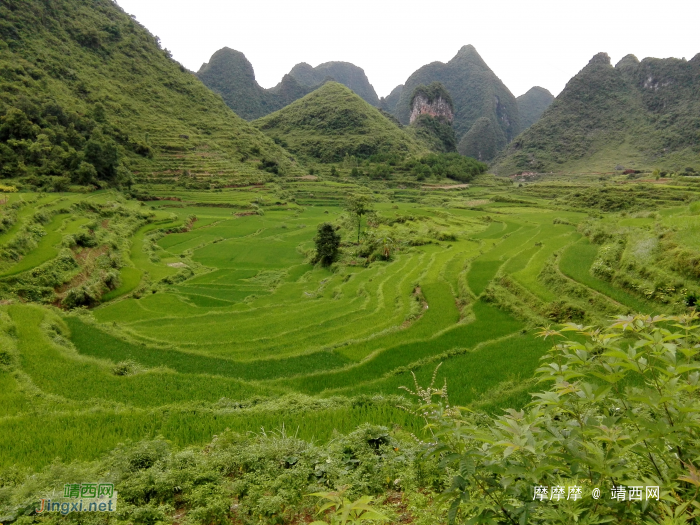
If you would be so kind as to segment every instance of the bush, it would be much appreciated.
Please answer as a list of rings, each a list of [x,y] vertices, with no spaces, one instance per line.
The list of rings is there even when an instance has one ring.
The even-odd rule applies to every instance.
[[[564,340],[553,347],[536,373],[540,383],[552,383],[548,390],[533,395],[534,400],[524,411],[508,410],[506,414],[495,418],[465,413],[449,404],[446,389],[415,389],[425,404],[419,410],[435,433],[435,440],[425,448],[443,459],[443,465],[452,471],[452,485],[444,494],[452,501],[451,522],[554,523],[696,523],[700,516],[697,498],[700,481],[696,465],[700,452],[700,349],[698,313],[672,317],[631,316],[618,318],[609,327],[597,329],[567,323],[561,331],[545,329],[539,334],[544,337],[561,337],[573,331],[576,340]],[[659,487],[659,500],[646,498],[644,503],[631,504],[611,498],[612,492],[640,486]],[[571,499],[568,490],[560,501],[550,499],[552,487],[579,487],[582,496]],[[537,501],[535,487],[546,491],[545,501]],[[602,497],[594,502],[590,497],[594,489],[602,490]]]
[[[73,182],[78,184],[85,185],[91,184],[96,181],[98,176],[97,171],[93,165],[87,162],[82,161],[77,170],[73,174],[72,178]]]
[[[329,266],[334,262],[337,257],[341,240],[340,235],[336,231],[332,224],[328,223],[323,223],[318,226],[318,233],[314,240],[316,248],[316,255],[313,261],[319,262],[324,266]]]
[[[486,172],[487,165],[469,157],[465,157],[457,153],[445,153],[443,154],[430,154],[423,157],[413,164],[412,170],[415,175],[426,177],[432,175],[449,178],[461,182],[468,182],[478,175]]]
[[[135,374],[139,369],[139,365],[135,362],[130,360],[120,362],[114,365],[112,369],[112,373],[117,376],[127,376]]]
[[[91,307],[97,305],[100,301],[101,294],[95,287],[83,286],[70,289],[61,304],[65,307],[70,309],[84,306]]]

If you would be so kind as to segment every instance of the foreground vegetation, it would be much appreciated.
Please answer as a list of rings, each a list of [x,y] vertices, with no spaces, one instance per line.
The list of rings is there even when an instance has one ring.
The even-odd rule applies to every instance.
[[[345,436],[336,435],[327,445],[315,445],[290,435],[286,429],[246,436],[226,429],[205,447],[176,450],[164,439],[121,445],[98,462],[53,465],[28,478],[19,468],[3,473],[0,501],[8,522],[32,523],[39,498],[52,496],[55,486],[88,478],[115,483],[121,499],[118,513],[101,519],[112,522],[165,523],[176,520],[191,523],[308,523],[315,511],[313,495],[326,497],[350,511],[352,498],[365,494],[356,504],[366,518],[416,523],[490,522],[567,523],[575,519],[587,523],[695,523],[700,515],[697,499],[700,483],[697,466],[700,403],[698,399],[698,315],[694,313],[680,316],[626,316],[603,330],[568,323],[562,332],[547,329],[539,335],[552,338],[571,331],[579,337],[555,344],[535,374],[541,383],[552,383],[548,390],[534,394],[534,400],[524,411],[510,410],[497,418],[455,407],[449,402],[447,385],[435,389],[435,372],[429,386],[406,390],[423,402],[416,410],[428,425],[425,443],[401,430],[365,425]],[[43,522],[80,522],[80,516],[53,514],[39,520]],[[377,494],[382,514],[368,505],[367,494]],[[635,502],[630,488],[639,487],[639,499]],[[657,487],[656,496],[650,497],[646,487]],[[561,497],[554,498],[554,488],[561,488]],[[541,486],[546,492],[543,498],[536,497]],[[327,490],[341,490],[341,497]]]

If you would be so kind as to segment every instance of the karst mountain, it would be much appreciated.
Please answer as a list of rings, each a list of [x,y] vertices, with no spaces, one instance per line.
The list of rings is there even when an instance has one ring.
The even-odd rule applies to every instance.
[[[379,107],[380,103],[376,93],[362,69],[348,62],[330,62],[321,64],[315,68],[306,63],[300,63],[293,67],[289,73],[285,75],[277,86],[269,89],[262,88],[256,81],[253,65],[241,52],[225,47],[213,54],[208,63],[203,64],[197,74],[198,78],[213,91],[221,95],[228,106],[242,118],[252,120],[262,117],[286,106],[316,89],[328,80],[336,81],[348,87],[373,106]]]
[[[549,107],[554,100],[554,96],[546,89],[538,86],[535,86],[516,99],[520,116],[522,130],[527,129],[540,119],[545,110]]]
[[[582,168],[604,170],[641,168],[652,166],[676,171],[696,164],[700,150],[700,53],[691,60],[647,58],[641,61],[629,54],[613,66],[607,53],[599,53],[575,76],[537,122],[511,143],[496,161],[495,168],[501,174],[523,171],[557,171]]]
[[[408,124],[411,110],[411,98],[414,90],[419,84],[427,85],[433,82],[441,82],[451,95],[454,105],[454,129],[458,144],[458,152],[470,156],[476,156],[477,152],[471,148],[470,143],[462,140],[479,119],[486,118],[493,124],[493,144],[488,151],[497,151],[505,147],[521,130],[520,118],[516,99],[510,91],[488,66],[473,46],[469,45],[460,49],[456,56],[447,63],[435,62],[422,67],[412,74],[406,81],[394,113],[402,123]]]

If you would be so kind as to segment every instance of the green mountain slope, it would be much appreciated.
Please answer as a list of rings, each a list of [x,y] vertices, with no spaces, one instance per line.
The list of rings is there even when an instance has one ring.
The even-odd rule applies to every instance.
[[[524,170],[551,171],[580,169],[609,171],[620,165],[629,168],[659,168],[677,171],[687,167],[700,167],[700,57],[690,60],[648,58],[640,62],[630,54],[613,67],[607,54],[601,53],[594,57],[584,69],[572,79],[539,121],[521,135],[500,155],[495,164],[498,173],[506,174]]]
[[[540,118],[544,112],[551,104],[554,100],[554,96],[546,89],[536,85],[527,92],[516,99],[519,111],[522,130],[526,129],[533,125]]]
[[[390,113],[394,114],[397,105],[402,93],[404,87],[403,83],[392,90],[388,96],[380,98],[380,108]]]
[[[348,87],[364,100],[375,107],[380,107],[379,99],[373,87],[370,83],[363,69],[350,63],[346,62],[333,61],[321,64],[315,67],[315,68],[306,63],[300,63],[294,66],[288,75],[293,77],[301,84],[307,87],[314,88],[329,78]]]
[[[158,40],[110,0],[33,2],[10,0],[0,3],[0,174],[5,178],[13,178],[26,187],[41,186],[63,189],[69,184],[130,184],[132,171],[136,178],[158,176],[177,177],[186,172],[192,177],[260,175],[255,166],[263,159],[273,161],[286,170],[292,166],[283,150],[228,109],[222,101],[160,48]]]
[[[457,147],[458,152],[463,155],[475,158],[481,161],[493,159],[497,155],[496,144],[496,135],[493,123],[491,120],[485,117],[480,117],[467,133],[460,141]]]
[[[329,82],[305,97],[274,113],[253,122],[256,127],[295,154],[327,162],[341,161],[346,155],[364,158],[376,154],[397,154],[401,156],[424,153],[428,150],[406,131],[402,129],[346,87],[336,82]]]
[[[208,63],[204,64],[197,73],[198,78],[214,92],[220,94],[226,104],[238,115],[248,120],[252,120],[268,114],[281,108],[311,92],[314,88],[304,86],[293,77],[286,74],[278,85],[270,89],[264,89],[256,82],[253,66],[241,52],[228,48],[223,48],[212,55]]]
[[[455,57],[447,63],[435,62],[422,67],[412,74],[406,82],[396,109],[396,115],[402,123],[408,124],[411,110],[411,97],[414,90],[420,84],[427,85],[435,81],[440,82],[447,88],[453,100],[455,109],[454,128],[457,139],[463,138],[480,117],[488,118],[493,122],[495,140],[494,149],[499,150],[505,147],[520,131],[520,123],[516,99],[508,89],[485,63],[472,45],[462,47]]]

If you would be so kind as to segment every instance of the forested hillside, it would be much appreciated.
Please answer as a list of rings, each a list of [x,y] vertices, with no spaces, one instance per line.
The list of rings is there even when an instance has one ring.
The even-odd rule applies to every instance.
[[[684,171],[686,167],[697,169],[700,165],[700,54],[692,60],[646,58],[640,62],[630,54],[613,67],[607,54],[601,53],[591,59],[588,65],[570,81],[541,119],[514,141],[496,162],[497,172],[505,174],[523,170],[538,171],[556,171],[582,167],[610,171],[617,167],[630,169],[655,168],[670,172]]]
[[[62,189],[72,186],[131,185],[135,178],[149,177],[151,173],[200,177],[216,175],[240,178],[259,177],[257,167],[262,160],[273,161],[286,171],[294,167],[284,151],[229,110],[222,101],[175,61],[149,32],[110,0],[95,0],[87,3],[76,0],[36,1],[7,0],[0,5],[0,175],[23,186]]]
[[[346,155],[364,158],[379,154],[405,156],[411,154],[421,154],[427,152],[428,148],[346,87],[336,82],[328,82],[319,89],[279,111],[255,121],[254,125],[290,151],[301,156],[326,162],[342,161]]]
[[[381,97],[380,102],[380,108],[390,113],[394,113],[400,97],[402,93],[404,87],[403,83],[393,89],[390,94],[386,97]]]

